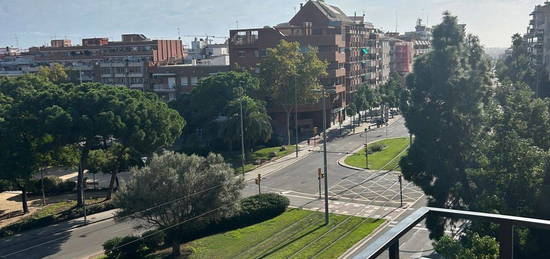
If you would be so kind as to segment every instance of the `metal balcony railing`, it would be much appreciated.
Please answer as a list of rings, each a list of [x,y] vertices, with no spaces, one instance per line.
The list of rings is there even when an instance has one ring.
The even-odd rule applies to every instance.
[[[429,215],[459,219],[476,220],[488,221],[500,225],[498,238],[500,249],[500,258],[505,259],[513,259],[513,247],[514,226],[519,226],[523,227],[550,230],[550,220],[545,220],[521,217],[486,213],[427,207],[419,209],[393,227],[364,249],[357,255],[353,257],[354,259],[375,258],[388,249],[390,259],[399,259],[399,239],[426,217]]]

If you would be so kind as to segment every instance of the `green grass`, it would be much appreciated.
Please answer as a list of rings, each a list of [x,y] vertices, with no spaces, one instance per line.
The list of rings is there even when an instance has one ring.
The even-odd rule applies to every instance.
[[[388,170],[397,167],[401,157],[407,154],[407,152],[402,152],[408,147],[409,143],[409,138],[397,138],[395,139],[388,139],[379,141],[371,144],[381,144],[385,146],[383,150],[369,155],[369,169],[378,170]],[[357,154],[351,155],[345,159],[345,163],[348,165],[361,168],[365,168],[365,164],[366,160],[365,155],[365,149],[363,149]],[[389,164],[390,160],[393,160]],[[399,168],[395,169],[399,171]]]
[[[361,225],[365,218],[330,214],[330,225],[325,227],[323,213],[296,209],[292,209],[275,218],[252,226],[207,237],[189,243],[184,246],[193,252],[189,258],[285,258],[291,257],[296,258],[336,258],[360,240],[376,229],[384,220],[369,219]],[[329,232],[333,227],[341,223],[341,225]],[[343,239],[337,240],[344,235]]]
[[[57,215],[61,213],[69,210],[74,208],[76,206],[77,202],[73,200],[71,201],[66,201],[49,204],[47,205],[43,208],[39,209],[31,215],[31,217],[37,219],[53,215]],[[94,198],[92,199],[86,199],[86,204],[89,205],[99,203],[105,200],[105,198]]]
[[[286,146],[286,151],[280,151],[280,147],[274,147],[264,148],[257,150],[250,154],[245,163],[245,172],[252,171],[260,165],[255,165],[252,163],[256,160],[266,160],[277,159],[283,157],[292,153],[296,150],[294,145]],[[242,168],[241,163],[241,157],[240,152],[235,152],[230,154],[224,154],[224,156],[230,163],[234,165],[235,173],[241,173]],[[274,157],[270,157],[269,154],[274,151],[277,155]]]

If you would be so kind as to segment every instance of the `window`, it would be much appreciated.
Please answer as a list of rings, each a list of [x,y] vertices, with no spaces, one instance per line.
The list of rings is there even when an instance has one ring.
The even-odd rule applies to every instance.
[[[188,78],[189,77],[181,77],[181,85],[183,86],[187,86],[189,85]]]
[[[263,48],[259,50],[259,53],[260,57],[267,57],[267,49]]]
[[[193,85],[193,86],[198,84],[198,77],[191,77],[191,85]]]
[[[260,56],[259,51],[260,50],[254,50],[254,55],[255,57],[259,57]]]
[[[238,57],[245,57],[246,56],[246,52],[244,51],[238,51]]]

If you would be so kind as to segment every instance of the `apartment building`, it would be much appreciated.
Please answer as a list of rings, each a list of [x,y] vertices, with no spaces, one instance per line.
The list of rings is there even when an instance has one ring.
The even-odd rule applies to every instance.
[[[121,85],[136,89],[144,90],[148,79],[148,67],[160,64],[171,64],[182,63],[185,53],[180,40],[152,40],[141,34],[125,34],[120,41],[111,41],[107,38],[93,38],[83,39],[81,45],[71,45],[71,41],[65,40],[52,40],[51,46],[35,47],[29,49],[27,55],[32,56],[36,65],[49,65],[55,63],[61,64],[69,68],[71,77],[74,81],[91,82],[100,82],[108,84]]]
[[[531,15],[531,19],[528,27],[527,32],[524,36],[532,62],[537,67],[537,81],[536,92],[537,96],[545,97],[550,96],[550,88],[548,84],[550,76],[550,37],[548,36],[550,33],[550,2],[546,2],[542,5],[537,5]]]
[[[311,46],[318,49],[320,58],[328,62],[328,76],[320,81],[331,95],[327,104],[328,124],[335,124],[344,120],[346,115],[345,109],[360,85],[367,84],[373,87],[388,80],[389,74],[389,44],[381,42],[380,31],[373,28],[372,24],[365,22],[363,16],[347,16],[342,10],[323,1],[310,1],[301,5],[300,10],[286,23],[254,29],[230,30],[229,48],[231,65],[233,69],[246,69],[254,73],[258,73],[260,64],[267,55],[267,49],[275,47],[281,40],[299,42],[304,50]],[[301,105],[298,109],[298,125],[302,134],[312,132],[314,127],[321,128],[322,124],[322,104],[313,104],[311,105]],[[276,134],[285,135],[286,117],[279,107],[270,107],[269,111],[273,119],[273,124]],[[385,73],[379,70],[386,68]]]
[[[162,65],[150,67],[149,73],[148,90],[155,92],[165,101],[172,101],[178,96],[184,94],[189,94],[193,88],[197,86],[199,82],[202,78],[222,72],[226,72],[230,71],[230,66],[226,65],[209,65],[187,64],[179,64],[175,65]]]

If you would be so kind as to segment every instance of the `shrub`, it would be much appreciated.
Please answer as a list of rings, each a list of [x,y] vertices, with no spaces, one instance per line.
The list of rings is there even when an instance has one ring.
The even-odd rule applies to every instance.
[[[373,153],[382,151],[386,146],[382,144],[371,144],[373,145],[369,145],[368,149],[368,153],[371,154]]]
[[[59,194],[71,192],[76,188],[76,183],[73,181],[62,181],[60,178],[52,176],[42,178],[44,179],[44,190],[46,194]],[[28,186],[27,191],[32,194],[41,194],[42,183],[42,179],[30,179]]]
[[[13,185],[10,181],[6,180],[0,179],[0,192],[8,191],[12,191],[16,189],[14,187]]]
[[[270,157],[268,158],[273,158],[277,156],[277,152],[273,151],[271,152],[269,152],[268,156]]]
[[[119,259],[125,259],[142,258],[146,255],[152,251],[147,248],[143,241],[139,237],[135,236],[126,236],[124,237],[116,237],[105,242],[103,244],[104,251],[108,258]]]
[[[267,219],[272,218],[281,214],[286,210],[289,204],[289,200],[284,196],[272,193],[266,193],[253,196],[246,198],[241,201],[241,210],[235,218],[242,222],[243,221],[245,222],[263,220]]]
[[[164,232],[162,231],[154,230],[150,230],[145,232],[140,236],[145,239],[143,239],[144,244],[150,249],[152,250],[156,250],[162,247],[164,243],[165,237],[166,237]]]

